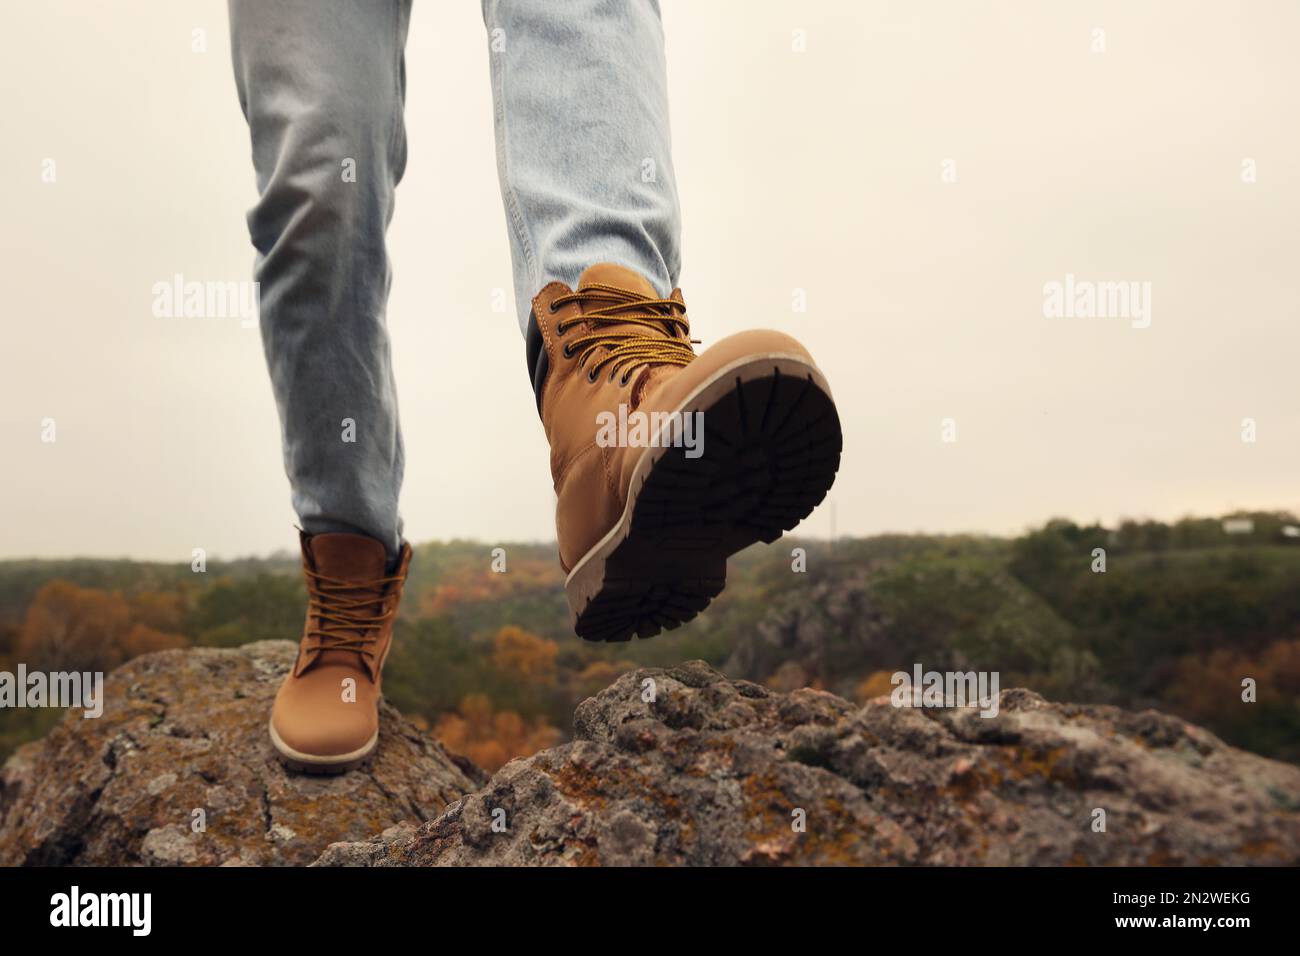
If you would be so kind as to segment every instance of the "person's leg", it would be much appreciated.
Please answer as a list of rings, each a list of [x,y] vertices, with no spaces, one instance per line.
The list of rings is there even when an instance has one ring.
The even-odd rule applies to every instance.
[[[833,483],[841,447],[840,426],[827,382],[803,346],[784,333],[759,331],[734,335],[695,355],[684,298],[676,286],[680,265],[678,204],[670,152],[664,43],[655,0],[484,0],[493,85],[500,180],[512,242],[517,303],[533,397],[551,448],[558,550],[576,633],[598,642],[648,636],[693,618],[724,587],[727,557],[757,541],[773,541],[811,512]]]
[[[510,236],[520,327],[526,331],[530,302],[540,288],[554,280],[575,288],[582,273],[594,263],[614,263],[645,276],[662,296],[677,285],[680,268],[680,215],[672,162],[663,35],[657,0],[483,0],[494,99],[498,170]]]
[[[391,563],[399,557],[401,530],[397,501],[405,465],[384,314],[390,279],[384,232],[393,212],[394,190],[405,166],[403,47],[409,18],[410,0],[229,0],[232,50],[239,101],[249,123],[259,199],[248,216],[261,294],[261,332],[281,422],[284,459],[295,509],[306,533],[357,532],[381,540]]]
[[[281,421],[285,464],[302,527],[301,546],[309,599],[297,656],[273,703],[269,731],[275,749],[291,767],[312,772],[342,772],[363,760],[377,745],[381,674],[411,554],[402,540],[397,500],[404,466],[385,314],[390,275],[384,236],[405,162],[403,49],[409,16],[409,0],[229,0],[232,50],[240,102],[250,127],[259,198],[248,217],[261,291],[261,332]]]

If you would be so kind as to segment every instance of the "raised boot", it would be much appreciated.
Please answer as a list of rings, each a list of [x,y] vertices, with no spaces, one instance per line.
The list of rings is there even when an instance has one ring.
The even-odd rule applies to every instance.
[[[599,263],[584,271],[576,291],[559,282],[548,284],[533,300],[527,339],[527,358],[539,412],[551,447],[551,467],[557,498],[557,540],[575,632],[588,640],[611,641],[650,636],[694,618],[724,588],[727,557],[758,541],[772,542],[807,516],[829,491],[838,468],[842,442],[840,424],[828,384],[806,350],[790,336],[774,331],[751,331],[730,336],[697,356],[693,350],[684,300],[679,289],[663,299],[643,276],[620,266]]]
[[[404,543],[397,568],[388,572],[386,550],[380,541],[363,535],[332,533],[301,535],[303,567],[310,599],[295,665],[279,689],[272,710],[269,731],[274,748],[291,768],[311,773],[341,773],[358,765],[375,750],[378,739],[378,707],[381,694],[382,668],[391,646],[393,625],[411,558],[411,547]]]

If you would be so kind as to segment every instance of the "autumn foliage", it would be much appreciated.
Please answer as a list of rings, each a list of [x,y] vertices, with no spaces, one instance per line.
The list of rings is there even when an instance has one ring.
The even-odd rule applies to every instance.
[[[16,656],[30,667],[48,671],[86,670],[106,671],[141,653],[187,646],[190,642],[182,635],[162,628],[180,624],[175,596],[147,592],[129,600],[120,593],[87,588],[62,580],[54,580],[43,586],[36,594],[25,614],[17,639]]]
[[[1110,528],[1056,520],[1019,537],[891,535],[836,541],[833,549],[808,542],[808,573],[792,573],[788,550],[752,548],[730,559],[727,589],[701,618],[654,641],[595,646],[575,639],[552,544],[429,543],[418,547],[385,675],[384,695],[401,712],[483,766],[491,768],[548,746],[570,733],[575,706],[634,667],[669,667],[697,657],[734,676],[781,691],[812,686],[864,702],[892,692],[891,674],[922,662],[927,668],[998,671],[1004,688],[1026,686],[1053,700],[1158,708],[1201,724],[1237,746],[1300,763],[1300,539],[1294,514],[1253,513],[1253,534],[1228,534],[1219,519],[1126,523]],[[187,645],[233,647],[253,640],[298,638],[306,597],[295,556],[224,562],[219,574],[194,574],[189,566],[120,561],[0,562],[0,670],[20,662],[42,670],[109,670],[137,654]],[[0,754],[46,729],[25,725],[14,712],[0,712]],[[1099,548],[1107,555],[1104,574],[1094,562]]]
[[[511,625],[501,628],[493,639],[492,665],[500,671],[522,681],[540,684],[554,684],[556,677],[556,660],[558,649],[557,643],[542,638],[519,627]]]
[[[552,591],[562,584],[563,579],[556,562],[518,557],[510,562],[506,573],[495,573],[478,565],[462,565],[448,569],[433,586],[425,590],[419,601],[420,616],[431,616],[446,613],[464,605],[482,602],[503,601],[528,593]]]
[[[486,694],[470,694],[462,700],[456,712],[442,715],[433,728],[433,734],[452,750],[465,755],[487,771],[495,771],[511,759],[530,755],[558,743],[562,734],[542,718],[527,720],[514,711],[496,711],[491,700]]]

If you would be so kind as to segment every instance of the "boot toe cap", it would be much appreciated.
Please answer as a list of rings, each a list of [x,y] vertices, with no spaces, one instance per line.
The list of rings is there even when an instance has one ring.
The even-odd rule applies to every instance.
[[[359,695],[356,701],[345,701],[338,682],[332,681],[321,688],[304,686],[304,681],[291,678],[283,685],[272,709],[271,722],[272,738],[278,750],[287,757],[304,760],[356,759],[374,746],[378,729],[377,703]]]

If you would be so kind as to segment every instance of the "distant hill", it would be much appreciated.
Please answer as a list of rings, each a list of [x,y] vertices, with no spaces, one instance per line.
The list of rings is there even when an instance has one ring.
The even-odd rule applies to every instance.
[[[1003,687],[1026,686],[1052,700],[1159,707],[1208,727],[1238,747],[1300,763],[1300,540],[1285,531],[1299,522],[1289,513],[1254,513],[1166,522],[1127,522],[1111,529],[1057,520],[1017,538],[893,535],[828,542],[793,538],[747,550],[730,561],[728,588],[704,616],[652,640],[610,645],[587,645],[571,633],[560,571],[552,544],[425,543],[417,547],[385,682],[385,694],[400,710],[488,769],[571,737],[573,707],[634,667],[672,667],[684,660],[701,659],[728,675],[784,691],[811,685],[859,702],[891,690],[890,674],[902,670],[997,671]],[[212,560],[202,575],[187,565],[87,560],[0,562],[0,667],[109,669],[145,651],[188,646],[226,646],[297,636],[306,597],[295,558],[286,554],[269,559]],[[0,755],[49,728],[57,714],[0,710]],[[1243,701],[1243,682],[1253,682],[1255,701]],[[505,561],[504,573],[492,571],[497,547]]]

